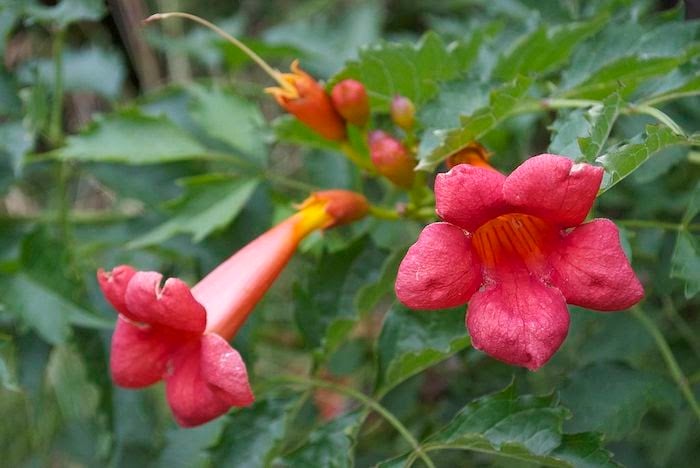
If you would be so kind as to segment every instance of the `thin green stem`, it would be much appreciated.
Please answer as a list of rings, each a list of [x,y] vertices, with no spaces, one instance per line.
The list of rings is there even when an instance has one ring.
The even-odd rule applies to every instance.
[[[635,105],[631,104],[623,111],[631,113],[645,114],[650,116],[667,126],[675,133],[679,135],[685,135],[685,133],[679,125],[669,116],[657,108],[647,105]]]
[[[629,228],[654,229],[659,229],[673,231],[679,231],[683,230],[694,231],[700,231],[700,224],[691,224],[686,226],[682,224],[652,220],[624,219],[622,220],[615,220],[615,223],[621,226]]]
[[[371,174],[376,174],[376,169],[372,163],[366,158],[365,158],[360,154],[347,142],[341,142],[340,149],[347,158],[355,165]]]
[[[667,316],[692,349],[696,356],[696,357],[700,358],[700,341],[691,327],[678,312],[675,307],[672,300],[669,296],[665,296],[662,298],[663,302],[663,310]]]
[[[696,416],[700,421],[700,406],[697,401],[692,390],[688,384],[688,380],[683,373],[662,333],[656,325],[644,312],[641,307],[637,306],[632,308],[632,313],[643,325],[654,339],[659,350],[675,382]]]
[[[695,96],[700,95],[700,89],[690,91],[670,93],[653,98],[647,100],[640,103],[643,105],[651,106],[663,103],[669,101],[685,97],[691,97]]]
[[[62,28],[54,34],[52,49],[54,69],[54,83],[48,133],[48,139],[52,146],[56,147],[61,145],[63,137],[62,121],[63,107],[63,50],[65,42],[66,30]]]
[[[372,216],[379,219],[388,220],[397,220],[401,219],[400,214],[396,211],[388,208],[375,205],[370,205],[369,208],[368,213]]]
[[[311,378],[288,375],[274,379],[286,383],[303,385],[305,386],[326,388],[333,391],[343,394],[355,399],[382,416],[387,422],[393,426],[412,447],[414,451],[423,461],[430,468],[435,468],[434,462],[425,454],[418,442],[408,430],[390,411],[383,407],[380,403],[363,393],[348,387],[332,383],[324,380]]]

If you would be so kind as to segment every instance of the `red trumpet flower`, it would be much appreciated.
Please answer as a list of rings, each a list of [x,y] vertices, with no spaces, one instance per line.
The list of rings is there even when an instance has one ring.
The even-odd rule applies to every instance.
[[[165,379],[167,399],[176,420],[181,426],[188,427],[202,424],[223,414],[232,406],[248,406],[254,401],[245,365],[238,352],[229,345],[228,340],[233,338],[255,306],[272,284],[293,254],[299,242],[315,229],[324,229],[356,220],[365,215],[368,205],[363,196],[341,189],[315,193],[300,205],[298,212],[254,240],[221,264],[192,288],[177,278],[169,278],[162,284],[163,277],[159,272],[138,271],[127,265],[118,266],[110,272],[98,271],[97,278],[105,296],[119,314],[112,341],[110,364],[113,379],[117,385],[129,388],[141,388]]]
[[[427,225],[400,265],[395,290],[400,301],[413,309],[437,309],[457,306],[469,302],[466,324],[471,336],[473,346],[504,362],[536,370],[547,362],[561,345],[567,334],[569,325],[567,303],[601,311],[623,310],[635,304],[643,298],[643,289],[621,248],[617,227],[608,219],[598,219],[582,224],[594,201],[603,175],[602,168],[574,162],[561,156],[545,154],[528,159],[508,177],[489,169],[462,164],[437,177],[435,187],[437,213],[445,221]]]

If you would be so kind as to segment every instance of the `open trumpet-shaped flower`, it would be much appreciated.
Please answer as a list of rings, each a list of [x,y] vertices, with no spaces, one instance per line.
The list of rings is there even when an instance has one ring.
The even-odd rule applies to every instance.
[[[330,97],[319,83],[312,77],[301,69],[297,59],[291,65],[291,73],[281,73],[278,78],[290,86],[282,87],[271,87],[264,90],[273,95],[280,106],[310,128],[328,140],[339,141],[345,140],[346,134],[345,121],[334,108]]]
[[[528,159],[508,177],[490,169],[461,164],[436,178],[435,189],[437,214],[445,221],[428,225],[401,263],[395,287],[399,300],[413,309],[441,309],[469,303],[466,324],[471,336],[473,346],[502,361],[534,370],[546,363],[561,345],[567,334],[569,325],[567,303],[601,311],[623,310],[633,305],[643,298],[643,289],[621,248],[617,227],[608,219],[598,219],[582,224],[593,203],[602,179],[603,169],[586,164],[576,164],[561,156],[544,154]]]
[[[220,265],[191,289],[178,278],[169,278],[162,284],[163,276],[158,272],[138,271],[127,265],[118,266],[110,272],[99,270],[97,274],[98,281],[105,296],[119,314],[112,340],[110,363],[113,380],[118,385],[129,388],[145,387],[165,379],[167,399],[177,422],[185,428],[202,424],[224,413],[232,406],[247,406],[254,401],[245,365],[239,353],[227,343],[233,337],[292,256],[299,242],[312,231],[351,222],[365,215],[368,203],[361,195],[341,190],[331,190],[315,193],[299,206],[299,211],[251,242]]]

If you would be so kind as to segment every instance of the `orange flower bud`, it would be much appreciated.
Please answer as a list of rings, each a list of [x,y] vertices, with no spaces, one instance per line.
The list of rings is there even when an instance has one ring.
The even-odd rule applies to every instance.
[[[459,164],[467,164],[488,169],[495,170],[488,162],[491,156],[491,154],[479,143],[475,141],[472,141],[464,148],[448,157],[446,161],[446,166],[450,169]]]
[[[299,68],[298,59],[291,64],[292,73],[284,73],[279,75],[280,79],[290,84],[294,91],[280,87],[271,87],[264,90],[274,96],[280,106],[293,115],[300,121],[323,137],[329,140],[340,141],[345,140],[346,136],[345,122],[335,109],[329,97],[322,86],[308,74]]]
[[[364,85],[358,81],[351,79],[345,79],[336,84],[331,92],[331,98],[334,106],[341,116],[354,125],[362,127],[367,123],[370,113],[368,96]]]
[[[410,156],[408,151],[402,143],[386,133],[382,131],[373,131],[369,137],[369,143],[371,159],[379,173],[397,185],[404,188],[410,188],[413,183],[415,175],[414,169],[415,165],[414,159]]]
[[[392,101],[390,111],[391,117],[394,123],[404,130],[410,130],[413,126],[415,122],[415,107],[411,100],[405,97],[397,95]]]
[[[317,222],[321,229],[326,229],[353,222],[365,216],[369,208],[369,204],[364,196],[355,192],[337,189],[314,192],[298,206],[299,214],[307,213],[307,218],[311,219],[314,210],[321,210],[320,216],[324,216],[323,220]]]

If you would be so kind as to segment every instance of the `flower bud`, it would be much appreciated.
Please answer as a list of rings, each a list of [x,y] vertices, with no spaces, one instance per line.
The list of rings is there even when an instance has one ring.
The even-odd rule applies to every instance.
[[[280,79],[291,85],[292,90],[279,87],[271,87],[264,90],[274,96],[280,106],[293,115],[300,121],[320,135],[328,140],[339,141],[345,140],[346,136],[345,122],[332,105],[331,99],[320,84],[300,68],[296,59],[291,66],[292,73],[279,74]]]
[[[297,207],[300,213],[312,213],[315,208],[321,208],[323,213],[324,219],[321,223],[320,228],[326,229],[353,222],[365,216],[369,208],[369,204],[364,196],[358,193],[346,190],[337,189],[333,189],[313,193]]]
[[[460,164],[468,164],[479,167],[495,170],[488,162],[491,155],[481,144],[476,141],[472,141],[464,148],[448,157],[446,161],[446,166],[450,169]]]
[[[415,122],[415,107],[411,100],[405,97],[397,95],[392,100],[390,111],[391,117],[394,123],[404,130],[408,131],[412,128]]]
[[[370,113],[368,96],[364,85],[358,81],[351,79],[344,79],[334,86],[331,92],[331,98],[334,106],[340,115],[353,125],[360,127],[365,126],[369,118]]]
[[[370,134],[369,139],[370,153],[372,161],[379,173],[397,185],[403,188],[410,188],[413,183],[415,175],[414,169],[415,162],[404,145],[399,141],[393,137],[382,131],[375,131]]]

